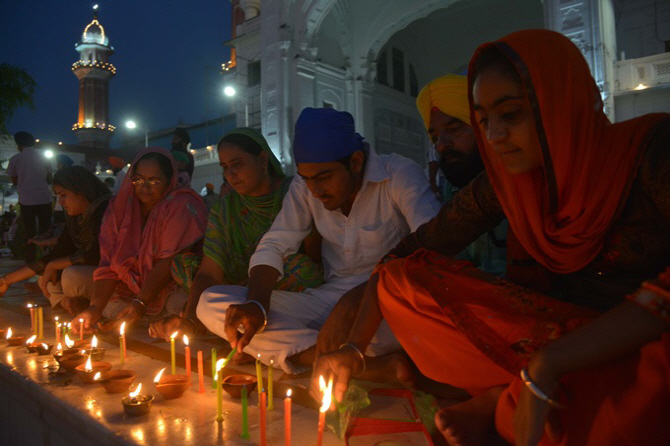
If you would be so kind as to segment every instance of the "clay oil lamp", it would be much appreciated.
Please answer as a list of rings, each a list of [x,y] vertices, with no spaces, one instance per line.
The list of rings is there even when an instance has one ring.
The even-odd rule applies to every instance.
[[[100,373],[99,371],[94,378],[94,380],[102,385],[105,389],[107,393],[122,393],[127,391],[136,377],[136,372],[129,370],[111,370]]]
[[[29,353],[35,353],[36,351],[36,347],[40,344],[35,342],[37,335],[32,336],[26,340],[25,344],[27,349]]]
[[[94,383],[94,377],[97,372],[109,371],[113,365],[107,362],[92,362],[90,354],[85,364],[81,364],[75,367],[75,371],[84,384],[90,384]]]
[[[75,346],[74,347],[82,349],[89,350],[92,348],[91,340],[87,339],[82,339],[84,340],[75,340],[73,344]]]
[[[39,356],[40,355],[45,355],[50,354],[53,348],[53,344],[39,343],[35,349]]]
[[[154,380],[155,386],[165,399],[175,399],[181,397],[191,384],[186,375],[169,375],[163,376],[164,368],[156,375]]]
[[[232,398],[241,399],[242,389],[246,387],[248,396],[257,387],[257,379],[254,375],[239,374],[237,375],[227,375],[222,381],[222,387]]]
[[[7,341],[9,346],[19,346],[23,344],[25,340],[25,336],[14,336],[11,327],[7,329],[6,338]]]
[[[122,399],[122,403],[124,411],[128,416],[138,416],[146,414],[150,412],[152,400],[155,398],[151,395],[144,395],[140,394],[142,385],[140,383],[135,391]]]
[[[98,347],[98,340],[96,336],[94,335],[91,340],[91,347],[89,352],[93,361],[102,361],[104,358],[105,353],[105,349],[101,347]]]
[[[89,357],[82,352],[63,356],[58,360],[59,365],[67,371],[71,373],[75,373],[75,368],[80,365],[85,364],[88,358]]]
[[[56,350],[53,355],[56,360],[58,361],[64,356],[80,353],[81,351],[80,349],[76,348],[67,348],[63,350],[62,344],[59,343],[56,347]]]

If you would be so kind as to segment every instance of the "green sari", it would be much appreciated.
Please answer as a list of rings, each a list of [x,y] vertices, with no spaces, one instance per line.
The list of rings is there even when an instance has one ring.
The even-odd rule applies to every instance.
[[[282,206],[283,199],[291,184],[292,177],[285,177],[279,162],[261,135],[253,129],[240,128],[230,132],[249,137],[267,153],[269,163],[277,175],[283,178],[281,185],[274,191],[264,196],[258,197],[244,196],[233,190],[221,198],[212,208],[209,215],[203,250],[204,255],[213,260],[224,272],[224,284],[247,285],[249,261],[262,237],[269,229]],[[285,258],[284,277],[274,289],[298,291],[320,285],[323,280],[322,268],[305,255],[298,253]],[[172,265],[172,275],[181,286],[188,290],[200,264],[201,258],[194,254],[184,254],[175,258]]]

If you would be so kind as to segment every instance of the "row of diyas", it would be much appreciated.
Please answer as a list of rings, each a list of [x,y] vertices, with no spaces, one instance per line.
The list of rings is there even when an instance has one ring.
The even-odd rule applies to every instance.
[[[61,367],[71,373],[76,373],[84,384],[100,383],[108,393],[124,393],[128,391],[137,375],[133,370],[111,370],[112,363],[101,361],[105,352],[104,348],[98,346],[97,338],[93,336],[90,342],[81,335],[78,341],[72,341],[67,332],[64,336],[65,350],[59,342],[53,356]],[[220,359],[214,363],[213,382],[217,390],[217,412],[216,421],[223,422],[222,399],[222,389],[234,398],[241,398],[242,408],[242,438],[249,439],[248,412],[248,398],[259,383],[260,433],[260,446],[267,446],[266,429],[266,410],[273,410],[272,399],[272,359],[268,372],[268,389],[263,388],[262,365],[259,354],[256,364],[257,377],[250,375],[234,375],[222,376],[224,368],[236,353],[234,348],[225,359]],[[165,367],[154,378],[155,389],[166,399],[180,398],[191,385],[190,368],[191,359],[188,337],[184,335],[186,369],[187,375],[176,374],[164,375]],[[154,399],[152,395],[140,393],[143,384],[139,383],[134,391],[122,398],[122,407],[127,416],[137,416],[149,413]],[[25,344],[29,351],[45,355],[51,352],[53,345],[35,342],[39,335],[34,335],[26,341],[24,336],[14,336],[12,329],[8,327],[5,337],[10,346],[19,346]],[[325,413],[331,406],[332,378],[326,386],[324,378],[320,376],[320,389],[324,395],[320,410],[317,434],[317,445],[321,446],[325,424]],[[284,401],[285,423],[285,444],[291,445],[291,390],[289,390]],[[202,351],[197,351],[200,393],[204,393],[202,355]],[[121,365],[126,361],[124,323],[120,327]],[[172,370],[176,372],[174,340],[177,332],[170,337]],[[83,335],[83,323],[79,330]],[[57,339],[62,334],[57,330]],[[0,330],[1,337],[6,330]]]

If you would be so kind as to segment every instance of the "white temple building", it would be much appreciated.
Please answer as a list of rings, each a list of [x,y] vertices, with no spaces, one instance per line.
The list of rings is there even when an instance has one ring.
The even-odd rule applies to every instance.
[[[226,83],[235,89],[237,124],[260,128],[277,155],[290,172],[293,168],[291,145],[294,124],[303,107],[331,107],[353,113],[358,131],[381,153],[398,152],[425,165],[427,137],[414,103],[418,91],[431,79],[450,72],[464,73],[471,55],[480,43],[493,40],[515,30],[544,27],[560,31],[577,43],[582,50],[601,89],[608,114],[615,121],[654,111],[670,111],[670,25],[670,1],[647,0],[265,0],[231,0],[233,7],[233,38],[228,44],[234,48],[232,60],[224,65]]]

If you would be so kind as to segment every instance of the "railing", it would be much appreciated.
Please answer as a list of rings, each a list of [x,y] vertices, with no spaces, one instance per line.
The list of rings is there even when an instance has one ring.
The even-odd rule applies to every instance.
[[[641,58],[620,61],[615,63],[616,77],[616,83],[615,94],[620,94],[632,91],[641,90],[662,85],[670,85],[670,53],[663,53],[655,55]]]

